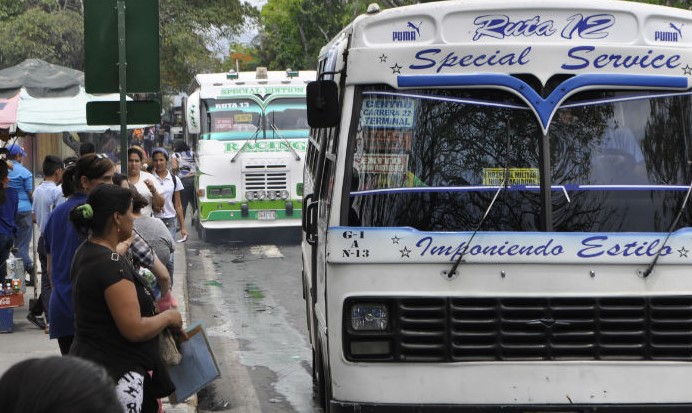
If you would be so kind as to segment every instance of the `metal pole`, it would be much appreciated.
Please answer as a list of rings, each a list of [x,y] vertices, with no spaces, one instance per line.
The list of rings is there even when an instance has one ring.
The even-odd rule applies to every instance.
[[[118,27],[119,79],[120,103],[120,151],[121,173],[127,176],[127,150],[128,146],[127,137],[127,120],[126,81],[127,66],[126,57],[125,1],[123,0],[117,0],[118,22]]]

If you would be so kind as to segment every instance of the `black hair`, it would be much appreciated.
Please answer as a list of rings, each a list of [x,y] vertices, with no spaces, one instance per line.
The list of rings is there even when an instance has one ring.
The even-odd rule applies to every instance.
[[[132,203],[132,193],[130,189],[126,189],[112,184],[102,184],[93,189],[88,196],[87,203],[92,210],[91,214],[85,212],[81,206],[74,208],[70,213],[70,219],[79,233],[85,236],[91,232],[92,235],[99,236],[103,236],[109,222],[108,218],[115,212],[126,214]]]
[[[174,145],[174,152],[185,152],[190,150],[189,146],[188,145],[185,141],[181,140],[176,140],[175,144]]]
[[[54,155],[46,155],[43,161],[42,166],[42,171],[45,177],[50,176],[55,174],[59,169],[63,169],[64,167],[63,161],[58,157]]]
[[[89,154],[79,158],[74,165],[74,173],[67,176],[71,179],[74,186],[74,190],[77,191],[81,189],[81,177],[84,176],[88,179],[94,179],[99,178],[114,167],[113,163],[107,156],[93,154]],[[63,182],[68,179],[63,175]]]
[[[78,152],[80,156],[80,157],[86,155],[90,154],[94,154],[96,151],[95,146],[93,143],[89,142],[84,142],[80,144]]]
[[[74,156],[67,156],[63,161],[63,163],[65,167],[66,168],[70,166],[75,164],[79,158],[80,157]]]
[[[113,184],[118,186],[122,186],[121,185],[123,181],[127,181],[127,176],[123,175],[125,174],[118,173],[114,173],[113,178]]]
[[[133,213],[137,213],[136,214],[140,213],[141,209],[149,205],[149,203],[146,198],[143,197],[136,188],[132,187],[133,203]]]
[[[103,367],[88,360],[71,356],[52,356],[44,358],[35,358],[24,360],[13,365],[0,378],[0,411],[8,413],[84,413],[88,412],[111,413],[122,413],[123,408],[117,397],[114,383]]]
[[[75,187],[74,179],[75,167],[73,163],[65,168],[63,175],[63,179],[61,185],[61,189],[64,197],[67,198],[76,192]]]
[[[4,186],[2,182],[3,181],[7,178],[9,171],[8,165],[7,164],[5,160],[0,160],[0,203],[5,203],[6,199],[6,191]]]

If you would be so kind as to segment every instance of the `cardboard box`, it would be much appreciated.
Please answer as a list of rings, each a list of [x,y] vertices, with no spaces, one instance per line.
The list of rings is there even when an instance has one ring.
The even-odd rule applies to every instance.
[[[22,307],[24,304],[24,295],[20,292],[21,293],[6,295],[0,295],[0,309],[4,309],[18,307]]]
[[[13,329],[13,316],[14,308],[4,308],[0,310],[0,333],[12,333]]]

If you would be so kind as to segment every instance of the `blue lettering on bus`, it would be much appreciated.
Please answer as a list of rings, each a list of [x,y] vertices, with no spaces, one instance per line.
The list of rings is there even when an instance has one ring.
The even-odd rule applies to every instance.
[[[601,69],[609,67],[614,68],[630,68],[635,67],[644,69],[647,68],[659,69],[663,68],[672,69],[681,65],[680,60],[681,56],[677,54],[666,55],[662,53],[654,55],[653,50],[648,50],[646,53],[634,55],[610,54],[593,54],[597,49],[593,46],[578,46],[568,50],[568,56],[572,63],[564,63],[561,68],[567,70],[578,70],[592,67],[596,69]]]
[[[600,14],[584,16],[578,13],[567,18],[568,24],[562,29],[561,36],[566,39],[573,39],[575,36],[584,39],[601,39],[607,37],[609,32],[606,30],[615,24],[615,17],[610,14]]]
[[[454,261],[461,255],[481,256],[536,257],[560,256],[565,254],[565,247],[559,244],[552,238],[544,242],[533,244],[512,243],[508,240],[501,243],[487,245],[481,244],[470,245],[466,242],[462,242],[457,245],[439,244],[434,237],[427,236],[418,240],[414,246],[420,248],[420,257],[449,257],[449,261]],[[576,256],[583,259],[589,259],[601,257],[655,257],[660,252],[660,256],[664,257],[673,253],[672,247],[663,245],[661,240],[645,241],[640,240],[624,241],[614,241],[604,234],[585,238],[581,241],[580,246],[576,252]]]
[[[654,257],[660,252],[661,257],[672,254],[672,248],[668,246],[659,247],[660,241],[656,240],[650,243],[645,241],[641,242],[633,241],[624,244],[616,242],[612,243],[608,242],[610,237],[598,235],[586,238],[582,242],[583,248],[577,252],[577,256],[583,258],[594,258],[602,256],[608,256],[612,257],[617,256],[629,257],[633,256],[640,257],[644,256],[649,257]]]
[[[480,26],[476,31],[473,40],[475,41],[485,36],[497,39],[503,39],[509,36],[522,36],[527,37],[535,35],[538,36],[550,36],[556,32],[553,20],[541,21],[539,16],[535,16],[529,19],[513,21],[506,15],[485,15],[477,17],[474,21],[475,25]]]
[[[417,70],[426,69],[436,67],[436,72],[439,73],[446,67],[467,67],[471,66],[475,67],[504,66],[526,65],[530,61],[529,56],[531,52],[531,47],[527,47],[518,54],[514,52],[504,53],[498,49],[492,54],[482,54],[476,55],[470,54],[461,56],[452,51],[445,56],[437,56],[442,50],[438,48],[427,49],[417,52],[415,57],[421,64],[410,64],[408,69]]]

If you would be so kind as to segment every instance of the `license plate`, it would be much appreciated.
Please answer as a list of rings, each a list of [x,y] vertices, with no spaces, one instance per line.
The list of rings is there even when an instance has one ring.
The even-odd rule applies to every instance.
[[[276,218],[276,211],[272,210],[267,210],[269,211],[258,211],[258,220],[275,220]]]

